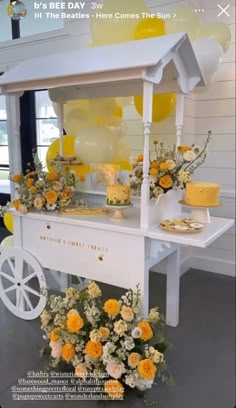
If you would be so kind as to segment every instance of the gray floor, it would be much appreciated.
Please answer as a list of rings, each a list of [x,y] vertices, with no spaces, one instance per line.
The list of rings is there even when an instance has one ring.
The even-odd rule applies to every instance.
[[[235,404],[235,393],[234,389],[235,377],[235,314],[234,310],[235,298],[234,279],[201,271],[191,270],[181,279],[181,303],[180,324],[178,328],[168,328],[168,335],[175,348],[170,351],[168,357],[169,367],[175,379],[176,385],[172,386],[163,385],[153,388],[148,399],[158,401],[158,408],[233,408]],[[12,401],[11,392],[11,387],[17,384],[19,378],[26,378],[27,371],[43,369],[45,364],[40,358],[39,351],[43,344],[39,321],[37,320],[29,322],[18,319],[9,313],[0,300],[0,408],[42,407],[47,408],[102,407],[104,403],[90,402],[31,402]],[[151,272],[150,276],[151,306],[158,304],[163,311],[164,309],[165,277]],[[140,398],[132,397],[126,401],[108,403],[103,406],[129,407],[131,403],[133,408],[145,407],[144,402]],[[121,289],[103,285],[104,296],[118,296],[122,293]]]

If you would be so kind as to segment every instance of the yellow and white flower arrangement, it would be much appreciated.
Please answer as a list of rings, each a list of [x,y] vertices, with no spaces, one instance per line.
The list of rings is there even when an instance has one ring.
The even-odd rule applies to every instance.
[[[44,353],[48,355],[52,367],[62,370],[70,368],[75,377],[84,378],[92,376],[104,380],[103,385],[104,391],[110,399],[122,399],[126,395],[126,391],[134,389],[143,392],[152,387],[157,376],[164,382],[168,380],[167,367],[164,354],[169,346],[164,334],[165,323],[157,308],[151,309],[147,317],[140,316],[140,289],[130,290],[118,300],[114,299],[102,300],[100,287],[94,282],[89,282],[88,288],[79,291],[69,288],[64,297],[53,295],[49,297],[47,306],[41,316],[42,329],[45,333],[44,338],[48,343],[49,347],[45,348]]]
[[[174,146],[173,148],[167,147],[162,143],[154,142],[155,152],[155,159],[150,160],[149,174],[150,188],[150,198],[157,197],[161,194],[168,192],[171,189],[184,189],[187,183],[191,182],[193,174],[198,167],[205,162],[207,155],[207,148],[211,139],[211,131],[209,131],[203,148],[194,144],[191,146],[186,145]],[[141,187],[143,178],[143,155],[139,155],[137,158],[131,157],[130,159],[130,163],[133,167],[133,171],[130,175],[130,183],[133,193],[139,195],[141,191]]]
[[[76,182],[74,173],[70,171],[70,168],[56,166],[53,170],[48,171],[44,170],[43,166],[37,154],[33,153],[33,168],[30,168],[31,164],[29,163],[28,169],[26,170],[26,174],[16,174],[11,176],[11,180],[15,183],[16,196],[11,205],[18,211],[24,214],[28,212],[29,209],[52,211],[58,211],[62,210],[71,203],[75,187]]]

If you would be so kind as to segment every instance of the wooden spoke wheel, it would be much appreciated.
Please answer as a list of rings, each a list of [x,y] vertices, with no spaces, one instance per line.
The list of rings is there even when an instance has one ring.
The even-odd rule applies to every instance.
[[[0,257],[0,297],[5,305],[13,314],[22,319],[27,320],[31,320],[36,318],[41,314],[45,307],[47,298],[46,282],[42,268],[36,259],[29,253],[23,250],[13,248],[3,252]]]

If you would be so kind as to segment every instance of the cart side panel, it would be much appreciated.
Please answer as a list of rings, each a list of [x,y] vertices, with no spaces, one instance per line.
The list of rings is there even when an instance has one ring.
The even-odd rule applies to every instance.
[[[42,220],[32,220],[28,217],[22,218],[23,228],[23,248],[34,256],[41,263],[42,267],[78,276],[96,280],[117,286],[127,288],[133,287],[143,279],[145,260],[144,247],[144,237],[124,234],[110,231],[106,231],[85,227],[64,224],[57,222],[49,222]]]

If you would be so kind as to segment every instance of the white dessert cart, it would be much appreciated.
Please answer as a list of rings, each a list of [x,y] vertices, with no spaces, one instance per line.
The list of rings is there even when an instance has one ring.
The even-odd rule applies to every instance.
[[[212,218],[212,222],[205,227],[204,231],[194,234],[183,235],[170,233],[160,230],[159,226],[160,216],[157,205],[149,200],[149,140],[152,117],[152,105],[153,93],[162,92],[177,92],[176,126],[177,130],[177,144],[181,143],[184,109],[184,94],[191,92],[198,85],[205,84],[189,40],[186,34],[176,34],[151,39],[97,48],[52,55],[24,62],[10,69],[0,79],[0,92],[7,95],[10,142],[10,164],[12,172],[20,169],[21,159],[19,137],[19,98],[25,90],[51,89],[51,95],[59,105],[62,129],[63,123],[63,102],[70,99],[128,96],[143,93],[144,99],[143,119],[144,127],[144,176],[142,188],[140,208],[135,207],[126,210],[128,218],[118,223],[114,223],[109,216],[63,216],[59,214],[40,213],[14,214],[14,247],[3,252],[0,257],[0,295],[7,308],[13,313],[23,319],[33,319],[39,316],[46,304],[46,294],[41,290],[46,288],[45,275],[50,269],[90,279],[125,288],[135,287],[139,282],[142,296],[143,312],[147,313],[149,302],[149,269],[164,259],[167,258],[167,303],[166,318],[168,325],[178,326],[179,316],[180,250],[181,245],[200,247],[206,247],[233,225],[233,221],[220,218]],[[176,203],[170,210],[169,217],[180,211]],[[37,288],[30,285],[37,278]]]

